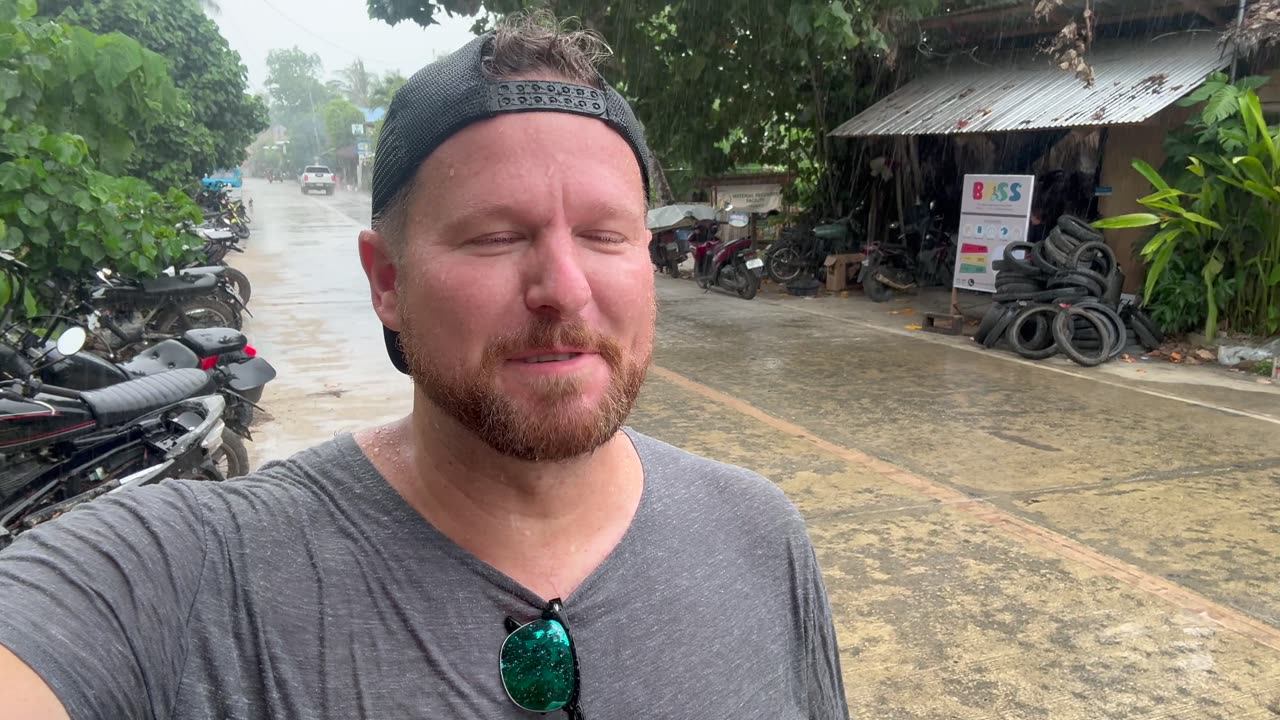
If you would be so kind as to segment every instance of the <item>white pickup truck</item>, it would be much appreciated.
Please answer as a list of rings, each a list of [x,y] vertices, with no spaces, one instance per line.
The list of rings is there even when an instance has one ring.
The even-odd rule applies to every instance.
[[[306,167],[299,179],[302,193],[306,194],[312,190],[322,190],[329,195],[334,194],[336,186],[336,178],[329,167],[314,165]]]

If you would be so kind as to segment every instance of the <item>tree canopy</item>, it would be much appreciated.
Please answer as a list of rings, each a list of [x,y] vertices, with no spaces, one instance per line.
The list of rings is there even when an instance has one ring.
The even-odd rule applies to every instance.
[[[429,26],[443,13],[474,14],[482,10],[498,15],[533,7],[547,7],[561,17],[579,17],[584,26],[599,31],[615,49],[615,60],[604,69],[607,79],[631,100],[656,154],[668,167],[681,166],[698,175],[713,174],[747,162],[779,165],[796,173],[813,192],[812,202],[828,207],[841,205],[840,188],[824,171],[832,162],[833,146],[826,133],[868,105],[892,82],[897,53],[893,29],[936,10],[938,0],[794,0],[786,3],[755,0],[629,0],[625,2],[590,0],[485,0],[482,5],[476,0],[367,0],[371,16],[391,22],[410,21]],[[493,17],[487,14],[476,23],[477,31],[489,26]]]
[[[238,54],[230,48],[213,21],[206,17],[196,0],[42,0],[39,14],[99,33],[119,32],[134,39],[143,47],[164,57],[179,95],[191,110],[182,116],[170,115],[169,122],[155,123],[146,132],[136,133],[136,140],[145,152],[138,153],[130,172],[163,187],[189,184],[193,178],[215,169],[233,167],[243,162],[247,146],[267,125],[267,111],[260,99],[247,93],[247,71]]]
[[[15,253],[30,266],[36,282],[66,272],[77,276],[105,263],[126,274],[152,274],[183,257],[195,240],[178,227],[183,221],[199,221],[199,209],[176,187],[162,196],[139,178],[119,176],[139,151],[131,136],[169,122],[186,108],[170,78],[164,59],[121,34],[97,35],[81,27],[34,19],[35,1],[0,2],[0,126],[0,250]]]

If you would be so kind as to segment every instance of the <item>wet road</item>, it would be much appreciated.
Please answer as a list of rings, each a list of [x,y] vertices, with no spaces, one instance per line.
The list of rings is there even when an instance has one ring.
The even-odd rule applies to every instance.
[[[846,686],[854,718],[1280,718],[1280,395],[1272,389],[1198,373],[1151,368],[1141,381],[1132,366],[1083,371],[1066,364],[1021,362],[956,340],[908,332],[891,306],[872,307],[860,298],[744,300],[697,290],[691,282],[658,278],[662,307],[656,367],[632,423],[641,431],[711,457],[754,469],[780,484],[805,515],[825,572],[842,647]],[[277,458],[330,436],[396,417],[408,410],[410,387],[387,363],[355,251],[355,235],[368,221],[367,197],[349,195],[302,197],[295,186],[252,182],[248,190],[255,203],[254,236],[239,264],[255,283],[249,337],[281,372],[263,400],[272,417],[256,429],[255,460]]]

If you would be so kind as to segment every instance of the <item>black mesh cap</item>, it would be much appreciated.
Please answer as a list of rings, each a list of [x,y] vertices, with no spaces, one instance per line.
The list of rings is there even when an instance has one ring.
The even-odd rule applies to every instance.
[[[376,218],[432,152],[453,135],[472,123],[506,112],[555,111],[598,117],[621,135],[633,149],[640,168],[647,197],[649,189],[649,153],[642,127],[625,100],[606,84],[603,89],[555,81],[532,80],[488,81],[481,69],[482,60],[491,52],[493,33],[486,33],[443,59],[418,70],[394,96],[378,139],[373,170],[372,211]],[[409,372],[395,332],[384,328],[387,350],[397,370]]]

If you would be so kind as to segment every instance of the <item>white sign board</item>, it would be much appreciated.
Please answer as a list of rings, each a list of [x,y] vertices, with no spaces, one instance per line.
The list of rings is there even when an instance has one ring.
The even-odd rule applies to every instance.
[[[991,264],[1002,257],[1004,247],[1011,242],[1026,240],[1031,211],[1035,177],[1028,175],[966,175],[964,179],[954,286],[958,288],[995,293],[995,271]]]
[[[755,185],[721,185],[717,187],[716,196],[721,207],[727,201],[733,206],[733,210],[751,213],[765,213],[780,209],[782,205],[781,185],[775,183]]]
[[[357,136],[363,136],[364,134],[365,126],[362,124],[351,124],[351,131],[352,135]]]

